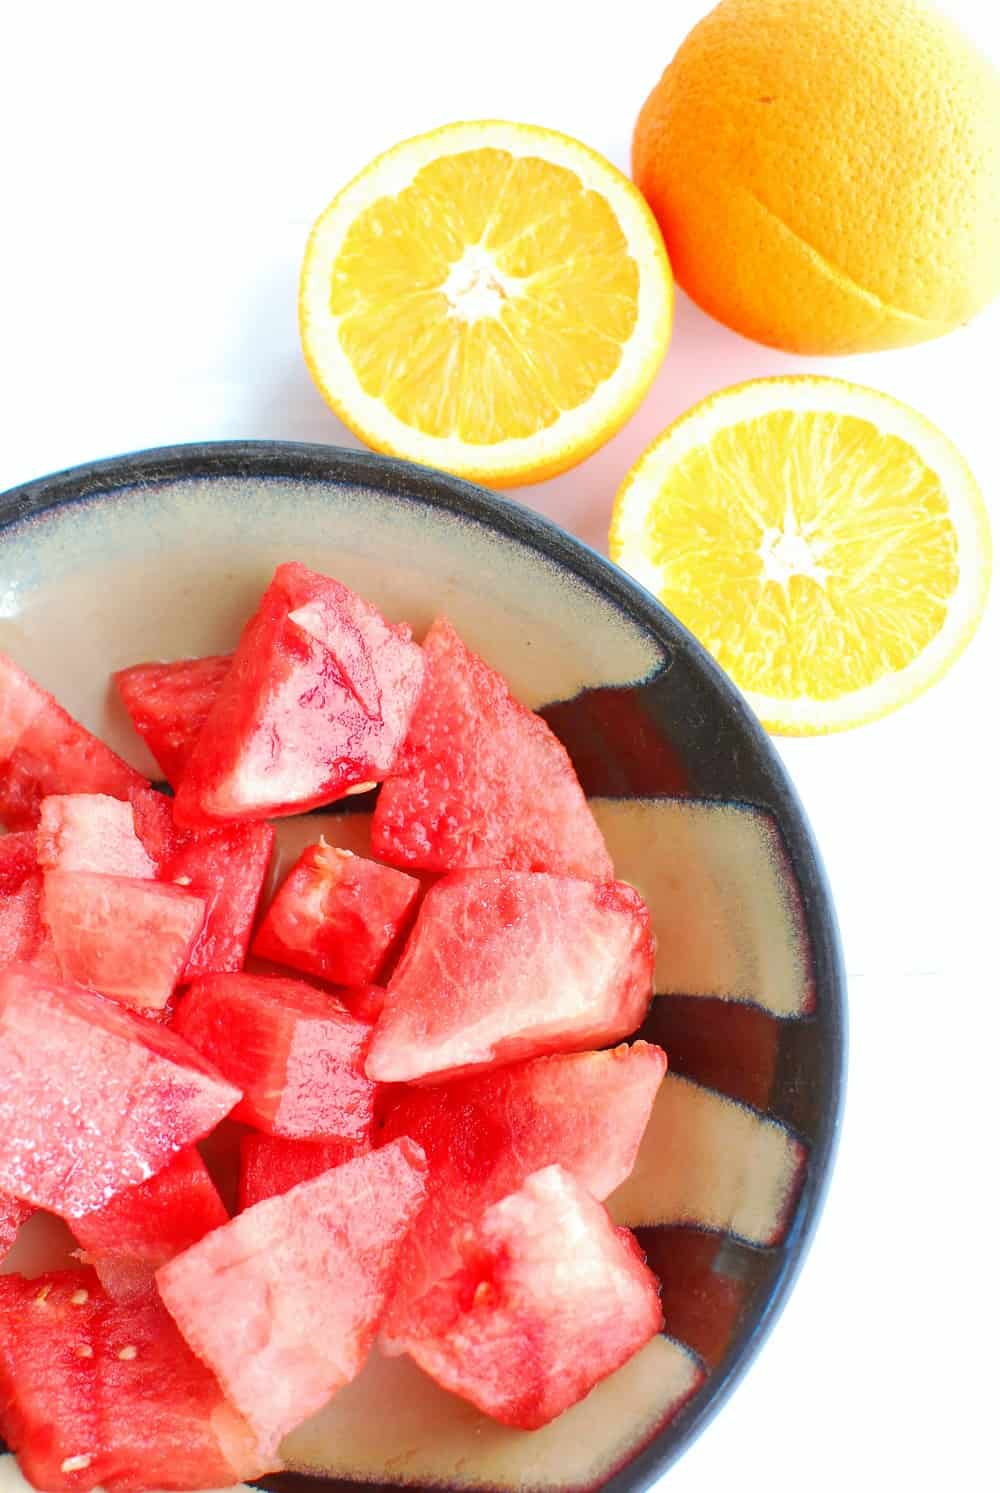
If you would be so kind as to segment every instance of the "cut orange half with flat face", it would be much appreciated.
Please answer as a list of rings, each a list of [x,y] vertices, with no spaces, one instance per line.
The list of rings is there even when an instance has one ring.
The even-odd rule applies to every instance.
[[[638,405],[657,371],[669,341],[673,303],[672,277],[659,230],[640,193],[610,163],[580,143],[546,129],[495,120],[451,125],[398,145],[371,163],[333,200],[312,229],[300,281],[299,312],[303,350],[313,377],[330,406],[359,437],[375,449],[499,486],[512,486],[554,475],[581,460],[613,435]]]
[[[769,731],[801,736],[845,729],[887,714],[921,693],[945,672],[970,639],[984,611],[992,566],[989,525],[985,504],[969,468],[952,443],[923,416],[883,393],[832,378],[795,377],[758,380],[722,391],[689,411],[652,444],[629,473],[616,497],[609,540],[610,555],[654,593],[700,640],[739,686]]]

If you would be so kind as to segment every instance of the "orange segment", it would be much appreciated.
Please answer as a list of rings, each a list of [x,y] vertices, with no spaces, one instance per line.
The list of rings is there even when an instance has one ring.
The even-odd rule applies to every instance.
[[[642,397],[667,346],[672,308],[670,269],[654,222],[638,193],[614,168],[586,148],[550,131],[496,122],[452,126],[406,143],[378,159],[337,197],[315,226],[305,257],[300,294],[300,319],[305,356],[322,393],[346,422],[374,447],[503,484],[534,480],[575,463],[613,434]]]
[[[833,379],[767,379],[722,392],[677,421],[641,458],[617,496],[610,540],[611,555],[643,580],[699,638],[750,698],[769,728],[797,734],[842,728],[894,708],[925,688],[962,649],[983,610],[989,578],[989,536],[985,508],[972,478],[954,447],[921,416],[883,395]]]

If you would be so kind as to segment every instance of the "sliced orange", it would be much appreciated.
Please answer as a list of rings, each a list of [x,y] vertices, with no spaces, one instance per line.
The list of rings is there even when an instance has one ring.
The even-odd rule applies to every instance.
[[[669,427],[632,468],[616,497],[609,540],[610,556],[642,582],[699,638],[745,694],[767,728],[779,734],[806,735],[845,729],[886,714],[924,691],[948,668],[970,639],[985,608],[990,576],[990,534],[986,507],[971,472],[953,444],[923,416],[882,393],[831,378],[767,378],[728,389],[705,400]]]
[[[454,124],[402,143],[376,159],[336,196],[314,226],[305,253],[299,296],[300,329],[306,361],[321,392],[339,417],[371,447],[502,487],[533,481],[565,470],[604,443],[629,418],[651,382],[669,342],[673,302],[672,277],[659,230],[640,193],[609,163],[584,145],[550,130],[498,121]]]

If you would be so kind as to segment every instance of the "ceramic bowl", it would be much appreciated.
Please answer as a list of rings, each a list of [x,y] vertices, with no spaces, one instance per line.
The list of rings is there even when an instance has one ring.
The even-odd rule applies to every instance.
[[[35,482],[0,497],[0,646],[137,766],[156,775],[108,687],[109,672],[138,660],[225,651],[278,561],[294,558],[337,576],[419,632],[442,611],[565,741],[622,875],[649,900],[658,932],[657,995],[641,1034],[667,1048],[670,1066],[635,1172],[608,1204],[618,1220],[634,1227],[663,1286],[666,1332],[552,1426],[531,1434],[506,1430],[439,1390],[404,1360],[373,1359],[360,1378],[289,1439],[287,1456],[325,1485],[639,1489],[656,1479],[719,1407],[752,1359],[788,1293],[819,1214],[838,1128],[844,1063],[844,992],[834,913],[809,825],[773,749],[735,690],[684,627],[616,568],[525,508],[445,475],[351,450],[275,443],[226,443],[158,450],[89,465]],[[367,847],[367,805],[354,798],[322,820],[327,838],[357,849]],[[317,837],[316,815],[282,828],[283,854]]]

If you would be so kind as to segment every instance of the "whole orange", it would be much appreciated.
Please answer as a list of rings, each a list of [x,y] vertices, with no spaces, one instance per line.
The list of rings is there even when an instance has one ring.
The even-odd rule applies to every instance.
[[[759,342],[802,353],[835,354],[902,346],[936,337],[966,322],[1000,290],[1000,76],[949,21],[917,0],[723,0],[686,38],[639,114],[633,141],[633,176],[660,222],[676,277],[688,294],[712,316]]]

